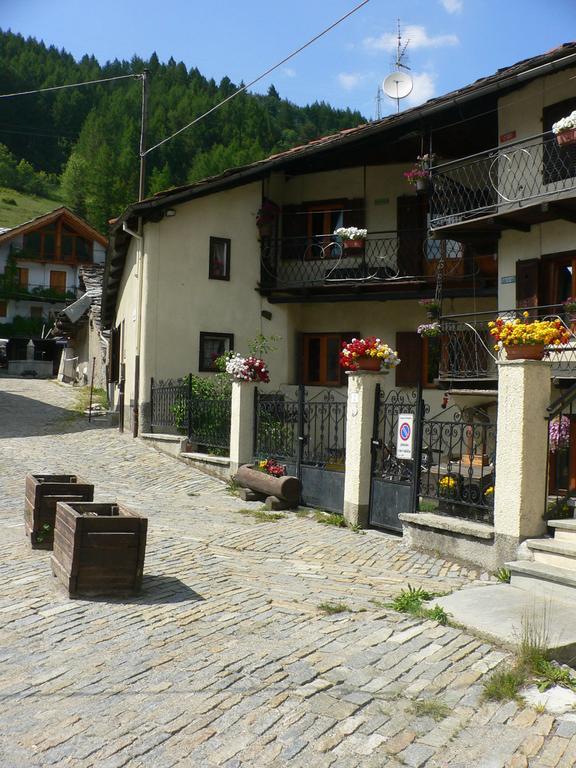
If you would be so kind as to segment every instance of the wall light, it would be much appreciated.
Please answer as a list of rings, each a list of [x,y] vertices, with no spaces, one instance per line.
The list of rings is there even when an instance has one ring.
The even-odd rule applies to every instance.
[[[169,208],[171,209],[166,209],[165,213],[165,217],[171,217],[175,216],[177,212],[176,211],[175,209]]]

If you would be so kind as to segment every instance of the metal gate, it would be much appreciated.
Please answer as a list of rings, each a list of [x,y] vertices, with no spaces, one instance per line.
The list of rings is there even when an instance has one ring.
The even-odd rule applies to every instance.
[[[415,466],[420,467],[421,423],[424,407],[420,389],[410,392],[395,389],[383,394],[379,385],[376,388],[372,445],[372,465],[369,516],[369,522],[371,526],[402,532],[402,524],[398,517],[399,513],[415,511],[417,507],[419,473],[414,471]],[[402,459],[397,457],[397,446],[399,417],[405,414],[413,417],[413,459]]]
[[[333,389],[307,389],[302,386],[272,393],[256,390],[254,437],[254,456],[256,460],[274,458],[286,465],[287,473],[297,476],[301,482],[301,502],[306,505],[334,512],[342,512],[344,493],[345,444],[347,394]]]

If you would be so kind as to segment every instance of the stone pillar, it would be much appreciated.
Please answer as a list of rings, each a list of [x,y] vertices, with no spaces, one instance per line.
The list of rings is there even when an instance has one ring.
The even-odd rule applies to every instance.
[[[497,546],[504,551],[512,552],[514,547],[524,539],[543,535],[547,527],[542,517],[545,508],[548,423],[545,418],[551,392],[550,363],[541,361],[517,360],[518,361],[499,361],[496,473],[494,520],[495,538]]]
[[[384,382],[386,374],[360,371],[348,372],[348,389],[346,435],[346,455],[344,497],[344,517],[349,524],[366,527],[368,523],[369,502],[371,479],[371,443],[373,428],[376,385]]]
[[[230,475],[234,475],[242,464],[250,463],[253,458],[254,428],[254,403],[256,383],[233,381],[232,386],[230,442]]]

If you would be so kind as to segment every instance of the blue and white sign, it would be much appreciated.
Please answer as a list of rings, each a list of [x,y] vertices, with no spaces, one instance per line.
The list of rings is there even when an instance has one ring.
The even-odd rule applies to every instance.
[[[396,457],[399,459],[413,459],[413,448],[414,414],[400,414],[398,418],[397,446],[396,451]]]

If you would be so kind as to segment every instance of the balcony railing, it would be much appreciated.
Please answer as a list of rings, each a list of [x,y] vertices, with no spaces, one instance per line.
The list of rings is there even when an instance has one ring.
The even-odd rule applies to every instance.
[[[547,198],[565,197],[576,190],[576,149],[572,146],[559,146],[554,135],[548,132],[454,161],[435,166],[431,170],[430,226],[432,230],[483,217],[511,213],[528,203],[541,201]]]
[[[0,299],[27,300],[70,302],[76,299],[78,290],[76,286],[68,286],[63,290],[59,289],[43,284],[34,284],[20,285],[16,282],[12,282],[4,280],[4,276],[0,274]]]
[[[546,357],[551,363],[551,377],[556,378],[576,379],[576,335],[572,329],[576,326],[571,316],[561,304],[545,306],[446,316],[442,318],[441,355],[439,370],[439,379],[453,382],[498,380],[497,362],[501,353],[494,349],[494,341],[489,332],[488,323],[500,316],[511,317],[521,317],[523,312],[529,311],[531,319],[560,319],[571,333],[571,338],[567,345],[547,347]]]
[[[37,250],[31,247],[26,247],[20,246],[15,243],[10,243],[9,254],[14,257],[22,260],[39,261],[55,261],[87,263],[92,263],[93,259],[92,254],[86,254],[80,253],[76,255],[68,255],[62,254],[59,256],[55,253],[49,254],[41,253]]]
[[[446,274],[447,278],[462,262],[463,250],[461,244],[452,240],[430,240],[412,233],[403,235],[394,231],[371,233],[360,247],[349,248],[343,241],[330,235],[323,236],[287,238],[263,242],[261,260],[261,287],[265,289],[282,289],[387,283],[404,278],[425,279],[435,275],[435,264],[443,255],[446,260]]]

